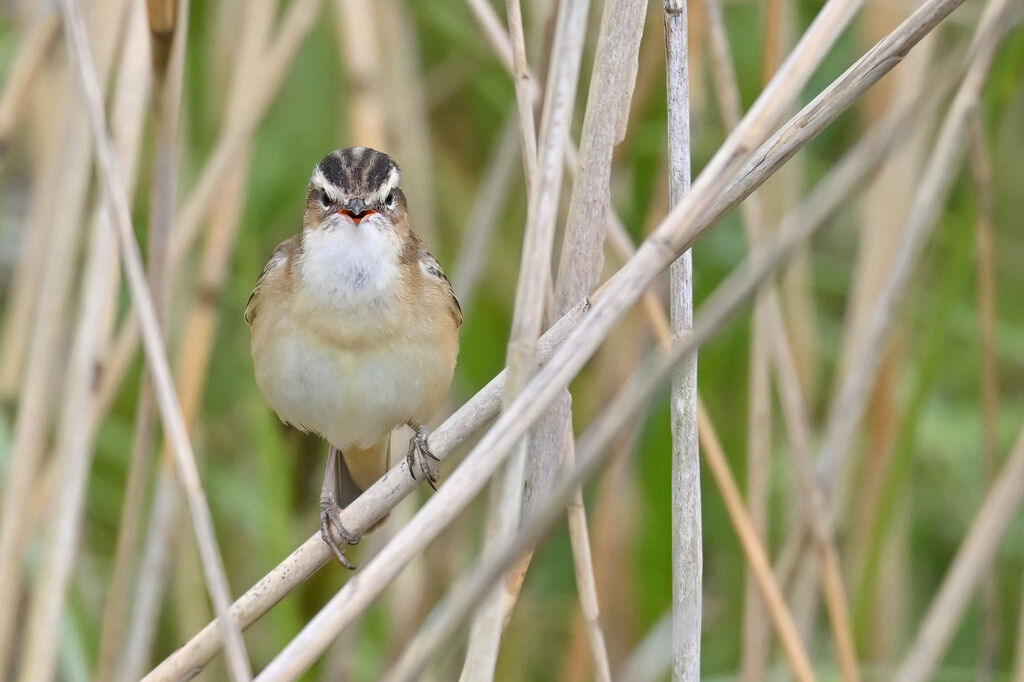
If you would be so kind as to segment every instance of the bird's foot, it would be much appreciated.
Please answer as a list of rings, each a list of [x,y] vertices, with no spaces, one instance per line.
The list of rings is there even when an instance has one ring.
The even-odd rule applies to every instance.
[[[345,556],[337,539],[336,535],[350,545],[358,544],[360,538],[346,529],[341,521],[340,515],[342,508],[331,498],[323,496],[320,501],[320,530],[323,541],[331,548],[342,565],[351,570],[357,569]]]
[[[410,442],[406,458],[411,477],[416,478],[415,472],[418,468],[433,489],[437,490],[439,459],[430,452],[428,445],[429,431],[421,425],[411,423],[408,425],[414,429],[415,433]]]

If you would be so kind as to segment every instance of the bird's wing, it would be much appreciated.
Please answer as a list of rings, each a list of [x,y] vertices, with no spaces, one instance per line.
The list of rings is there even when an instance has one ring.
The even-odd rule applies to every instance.
[[[461,326],[463,319],[461,307],[456,297],[451,283],[436,258],[429,250],[423,241],[418,239],[419,245],[418,261],[422,271],[427,277],[437,281],[445,287],[450,297],[450,310],[457,327]]]
[[[251,327],[259,307],[261,290],[268,279],[278,273],[282,273],[297,249],[299,244],[298,236],[296,235],[278,245],[257,281],[254,289],[250,296],[245,309],[244,316],[246,321]]]

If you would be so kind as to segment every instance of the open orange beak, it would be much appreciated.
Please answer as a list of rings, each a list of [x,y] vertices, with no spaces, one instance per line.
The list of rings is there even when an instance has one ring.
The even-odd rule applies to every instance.
[[[359,224],[362,219],[377,212],[367,207],[361,198],[353,198],[344,207],[337,211],[338,214],[347,216],[352,219],[354,223]]]
[[[359,224],[362,219],[378,212],[371,209],[365,209],[358,213],[350,209],[342,209],[336,212],[352,219],[354,223]]]

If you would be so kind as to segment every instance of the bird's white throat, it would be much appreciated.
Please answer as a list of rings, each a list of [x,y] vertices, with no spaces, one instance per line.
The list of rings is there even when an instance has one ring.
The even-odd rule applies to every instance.
[[[401,240],[382,215],[374,215],[364,218],[357,226],[341,216],[334,216],[329,223],[318,229],[306,230],[303,235],[303,252],[300,269],[304,285],[311,294],[337,305],[368,303],[377,299],[394,284],[399,272],[399,254]]]

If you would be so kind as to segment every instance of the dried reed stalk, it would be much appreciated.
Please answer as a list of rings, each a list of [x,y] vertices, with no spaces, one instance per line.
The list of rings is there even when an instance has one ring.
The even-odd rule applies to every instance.
[[[115,679],[119,682],[133,682],[148,663],[159,622],[158,615],[171,568],[172,544],[177,542],[178,536],[160,538],[161,529],[172,526],[169,520],[178,518],[180,510],[173,472],[167,462],[161,462],[161,468],[156,477],[148,525],[144,534],[146,542],[142,550],[137,569],[138,580],[132,595],[128,617],[127,637],[121,647]],[[152,541],[154,537],[165,540],[161,542]]]
[[[768,557],[759,533],[753,522],[751,514],[744,506],[733,476],[729,468],[709,413],[698,395],[697,413],[699,437],[706,451],[713,451],[708,457],[715,459],[716,470],[715,483],[730,509],[730,517],[747,553]],[[645,306],[645,311],[661,347],[667,352],[672,346],[668,320],[659,304]],[[773,574],[766,561],[750,560],[751,570],[755,585],[763,593],[767,591],[778,591]],[[824,224],[827,215],[823,210],[816,211],[796,212],[786,224],[785,232],[792,231],[794,225],[804,225],[811,231],[818,229]],[[648,650],[643,655],[655,657],[656,661],[648,666],[638,659],[634,666],[643,666],[643,679],[659,677],[661,668],[668,668],[672,662],[671,649],[674,644],[670,622],[667,637],[672,643],[665,645],[666,652],[664,666],[657,665],[658,653]],[[769,598],[767,614],[771,616],[770,622],[783,623],[793,623],[793,617],[783,600]],[[625,261],[631,256],[634,250],[628,234],[622,234],[620,248],[624,248],[622,255]],[[797,630],[786,625],[779,629],[780,637],[791,637]],[[790,651],[799,651],[803,647],[798,638],[786,644]],[[630,675],[620,675],[617,679],[635,679]],[[644,300],[654,298],[649,291]]]
[[[177,134],[179,125],[185,49],[187,43],[190,3],[177,0],[149,0],[148,11],[154,70],[155,153],[153,163],[147,267],[147,275],[159,323],[164,329],[169,317],[173,281],[168,261],[170,237],[176,205],[178,178]],[[203,594],[203,583],[198,566],[199,560],[187,533],[175,532],[168,513],[166,524],[153,526],[146,542],[159,543],[175,552],[175,576],[180,583],[185,582],[184,576],[195,576],[189,588],[180,590],[175,602],[180,626],[190,630],[198,627],[209,618],[209,609]],[[161,459],[160,477],[171,477],[173,469],[165,464],[172,461],[168,455]],[[139,440],[144,446],[144,457],[148,459],[152,451],[149,439],[144,432]],[[239,674],[233,667],[235,663],[230,651],[227,659],[229,671],[234,678]],[[187,429],[189,419],[180,392],[178,398]],[[147,626],[154,632],[159,619],[159,610],[151,613],[153,625]],[[154,409],[152,400],[140,401],[140,408]],[[147,381],[140,390],[150,392]],[[251,671],[247,666],[243,674],[251,677]],[[148,647],[140,649],[139,653],[148,652]],[[149,576],[142,576],[141,581],[145,582]],[[202,614],[190,618],[198,611]]]
[[[144,492],[145,475],[138,476],[136,462],[150,445],[154,417],[151,392],[147,391],[140,399],[137,411],[144,423],[140,424],[137,417],[136,432],[131,451],[128,481],[126,487],[114,564],[107,590],[107,601],[102,620],[95,679],[106,682],[112,678],[117,649],[123,636],[123,616],[131,591],[130,586],[132,582],[130,571],[133,554],[124,548],[125,537],[133,536],[141,517],[141,499]],[[114,134],[120,138],[126,130],[134,130],[141,139],[144,108],[149,99],[152,71],[143,57],[149,50],[144,10],[140,3],[133,5],[127,29],[119,86],[126,96],[133,95],[135,108],[130,114],[119,116],[119,108],[115,103],[113,121]],[[105,353],[96,363],[103,368],[102,382],[94,388],[94,408],[89,416],[88,437],[92,438],[110,403],[110,397],[105,394],[105,389],[111,382],[120,383],[116,375],[123,373],[127,363],[119,369],[113,366]],[[135,173],[133,164],[124,164],[128,181],[133,182]],[[121,147],[135,150],[141,143],[137,139],[131,146]],[[117,276],[119,272],[115,259],[113,270]],[[111,239],[117,239],[112,232]]]
[[[564,144],[572,118],[584,40],[589,0],[574,0],[560,4],[552,51],[552,65],[546,88],[537,149],[536,176],[528,180],[527,221],[507,354],[508,378],[506,383],[504,401],[511,404],[536,371],[536,343],[542,332],[546,301],[549,288],[556,215],[562,183]],[[469,680],[492,679],[506,616],[515,599],[522,574],[509,575],[509,586],[490,595],[473,620],[462,678]],[[483,553],[488,554],[492,547],[515,534],[520,523],[530,439],[522,438],[502,475],[494,480],[487,520],[488,531]],[[528,146],[523,145],[523,153],[528,153]]]
[[[17,414],[15,418],[0,524],[0,604],[18,604],[22,585],[21,564],[31,531],[25,520],[39,476],[54,405],[55,377],[62,362],[57,361],[61,341],[70,331],[69,300],[85,221],[55,219],[57,209],[46,192],[41,192],[38,217],[42,220],[36,227],[46,233],[39,264],[44,266],[38,297],[32,304],[34,315],[31,343],[28,347]],[[85,206],[89,177],[90,143],[86,119],[78,110],[69,113],[53,178],[46,178],[47,187],[62,187],[60,213],[69,216],[86,216]],[[110,0],[94,7],[93,21],[111,33],[97,40],[99,82],[105,84],[113,58],[113,47],[121,27],[123,0]],[[18,614],[18,608],[0,608],[0,671],[7,670],[14,636],[14,620]]]
[[[521,153],[528,196],[537,173],[537,143],[534,119],[538,89],[532,78],[527,60],[525,40],[520,3],[516,0],[506,0],[506,9],[508,25],[508,41],[511,46],[512,58],[510,68],[513,79],[517,109],[517,116]]]
[[[952,79],[939,78],[932,88],[918,92],[916,97],[896,100],[890,108],[884,120],[871,131],[838,162],[813,192],[823,205],[831,205],[833,210],[870,180],[871,176],[882,163],[889,160],[891,151],[908,142],[918,127],[919,121],[931,115],[945,98],[953,83]],[[811,539],[804,533],[809,529],[805,526],[798,525],[792,528],[778,559],[776,573],[781,576],[784,585],[790,585],[794,582],[802,553],[807,547],[806,542]]]
[[[80,308],[66,381],[57,438],[54,466],[58,476],[62,513],[49,526],[43,563],[27,629],[27,646],[23,661],[22,680],[52,679],[56,665],[57,642],[52,633],[60,630],[68,585],[75,562],[85,510],[85,493],[93,451],[95,431],[88,424],[97,394],[94,386],[95,368],[100,361],[113,322],[119,278],[115,237],[105,210],[97,208],[91,223],[92,239],[84,268]],[[133,194],[143,126],[147,89],[146,44],[141,5],[135,5],[126,27],[126,37],[112,113],[120,162],[125,171],[127,195]]]
[[[703,558],[701,492],[698,434],[697,356],[695,351],[677,370],[672,381],[670,408],[672,440],[672,612],[673,652],[672,679],[677,682],[700,679],[700,664]],[[679,203],[690,189],[690,117],[686,3],[680,0],[665,0],[664,9],[668,121],[669,193],[670,207]],[[674,338],[686,337],[693,329],[693,297],[692,252],[687,249],[670,267],[670,287],[671,331]]]
[[[74,0],[62,0],[61,7],[67,40],[73,54],[94,140],[100,174],[110,217],[117,230],[131,294],[138,312],[144,345],[166,433],[173,446],[175,460],[189,504],[190,513],[203,560],[207,583],[227,645],[226,650],[233,679],[244,680],[249,678],[249,665],[242,636],[236,620],[230,614],[229,590],[210,515],[186,429],[177,400],[153,302],[145,279],[120,170],[112,154],[103,111],[103,97],[80,9]]]
[[[701,429],[704,458],[721,493],[734,527],[738,535],[748,563],[753,567],[751,573],[757,582],[768,613],[774,624],[782,646],[795,676],[801,680],[815,680],[813,668],[801,641],[799,632],[772,571],[768,556],[760,540],[757,527],[743,503],[742,495],[729,469],[727,460],[720,444],[707,429]],[[703,423],[710,420],[702,404],[698,406]]]
[[[770,458],[770,429],[769,358],[774,355],[783,407],[803,503],[810,509],[809,518],[815,518],[824,508],[824,500],[814,476],[810,422],[802,393],[798,368],[786,330],[781,306],[774,286],[767,286],[755,305],[751,365],[751,408],[750,439],[768,441],[748,447],[749,467],[762,470],[757,486],[748,482],[751,511],[760,522],[758,529],[762,542],[766,541],[770,466],[759,462]],[[814,535],[829,615],[843,679],[852,682],[859,680],[848,605],[839,566],[838,554],[832,534],[819,525]],[[727,127],[734,128],[740,118],[738,85],[719,4],[716,0],[706,0],[715,69],[716,92]],[[762,606],[756,601],[747,605],[744,634],[744,651],[741,670],[745,680],[762,677],[768,654],[768,643],[762,623]],[[767,227],[762,202],[749,200],[740,206],[751,247],[755,252],[767,237]],[[756,594],[748,589],[747,596],[756,598]],[[748,574],[748,588],[754,577]],[[748,481],[755,476],[748,470]]]
[[[515,72],[513,47],[508,40],[508,34],[505,30],[493,7],[485,0],[467,0],[470,9],[480,23],[485,39],[489,42],[497,57],[509,72]]]
[[[883,560],[883,572],[892,577],[877,586],[886,588],[887,594],[862,579],[868,572],[866,561],[882,549],[874,547],[887,533],[873,534],[881,514],[893,498],[888,492],[895,458],[900,449],[899,438],[911,414],[899,415],[896,368],[908,361],[902,330],[897,332],[887,349],[881,373],[873,392],[864,430],[865,438],[862,453],[844,481],[845,492],[856,488],[856,495],[842,493],[848,519],[847,563],[850,574],[856,576],[854,622],[859,629],[861,655],[868,660],[893,660],[898,656],[906,630],[906,605],[899,583],[908,577],[908,564],[886,556]],[[860,201],[858,258],[847,309],[843,351],[848,358],[870,306],[869,297],[873,298],[895,250],[894,243],[905,220],[907,204],[919,176],[921,162],[933,131],[932,120],[925,118],[870,180]],[[925,40],[874,96],[866,101],[866,115],[872,120],[881,120],[885,108],[902,99],[915,100],[923,89],[935,89],[935,80],[930,74],[940,74],[939,81],[951,81],[945,74],[957,72],[959,61],[950,55],[943,58],[944,63],[934,64],[936,35]],[[899,8],[874,6],[867,18],[868,25],[881,30],[901,14]],[[867,630],[860,615],[870,610],[872,624]],[[897,538],[885,542],[892,548]],[[840,363],[836,377],[844,371]]]
[[[767,543],[768,536],[771,471],[771,420],[770,351],[768,328],[768,297],[772,296],[773,288],[761,293],[755,303],[749,345],[747,451],[747,500],[760,542]],[[738,86],[720,4],[711,0],[705,0],[714,87],[719,109],[728,131],[739,123],[742,113]],[[743,605],[744,611],[740,671],[740,678],[748,682],[763,678],[770,651],[770,623],[752,567],[747,566]],[[765,21],[764,72],[766,83],[781,60],[781,0],[773,0],[767,4]],[[760,192],[754,192],[740,207],[750,249],[754,249],[765,236],[767,216]]]
[[[834,505],[832,494],[836,489],[843,462],[854,440],[853,435],[864,412],[866,398],[876,375],[885,339],[910,276],[933,230],[962,152],[962,139],[995,52],[1005,31],[1005,26],[996,20],[1007,11],[1005,0],[990,0],[972,40],[968,70],[947,115],[938,139],[918,184],[892,267],[880,289],[877,302],[859,348],[854,354],[848,371],[831,404],[823,442],[820,448],[817,464],[830,505]]]
[[[200,262],[196,299],[184,325],[185,331],[181,338],[188,341],[180,346],[176,365],[179,399],[186,424],[191,427],[198,415],[219,313],[218,301],[241,219],[244,183],[248,168],[248,154],[244,151],[225,179],[220,201],[211,218],[211,226]],[[173,487],[173,472],[165,465],[160,469],[143,562],[150,570],[140,570],[135,602],[131,613],[130,642],[122,648],[126,655],[120,666],[120,679],[139,679],[147,668],[166,579],[167,549],[174,541],[173,532],[180,505]],[[238,109],[247,106],[247,90],[253,86],[253,64],[258,62],[266,46],[274,18],[273,3],[266,0],[247,4],[226,115],[228,122],[245,115]],[[122,519],[141,515],[141,497],[138,503],[130,507],[126,503]],[[129,557],[134,553],[134,538],[128,538],[124,550]],[[122,620],[125,612],[122,606],[117,617]]]
[[[580,603],[583,624],[590,650],[593,665],[594,679],[603,682],[608,682],[612,680],[605,636],[600,623],[600,611],[586,513],[581,488],[577,490],[568,506],[568,519],[571,549],[573,554],[574,571]],[[566,422],[566,443],[564,459],[566,469],[571,471],[575,464],[575,447],[570,420]]]
[[[636,58],[643,26],[643,4],[634,0],[606,3],[602,16],[581,137],[580,163],[574,177],[554,294],[554,316],[561,316],[596,286],[603,261],[604,226],[610,209],[610,178],[613,147],[623,139],[636,71]],[[571,444],[571,398],[567,390],[559,396],[546,417],[539,422],[532,435],[522,518],[526,520],[551,488],[560,468],[571,468],[575,454]],[[596,679],[610,679],[610,669],[599,613],[585,509],[581,492],[568,507],[570,536],[579,595],[584,617],[584,627],[591,650]],[[506,589],[508,603],[514,603],[521,587],[530,558],[529,553],[520,560]],[[520,89],[524,99],[529,93],[529,80]],[[567,143],[566,163],[572,154],[571,144]],[[526,67],[521,67],[515,78],[520,81]],[[517,47],[514,53],[525,52],[525,48]],[[570,444],[566,445],[566,434],[570,434]]]
[[[150,36],[151,54],[155,80],[158,84],[162,83],[170,62],[177,29],[181,26],[187,27],[188,0],[184,9],[179,10],[179,4],[181,0],[146,0],[146,5]],[[179,21],[179,11],[182,17]]]
[[[749,343],[747,437],[746,460],[746,496],[758,537],[766,545],[769,541],[770,509],[769,504],[772,485],[772,461],[771,340],[768,327],[772,322],[768,298],[769,292],[760,292],[754,306]],[[763,679],[770,651],[768,614],[759,595],[760,590],[752,569],[748,565],[744,591],[743,639],[740,678],[747,682]]]

